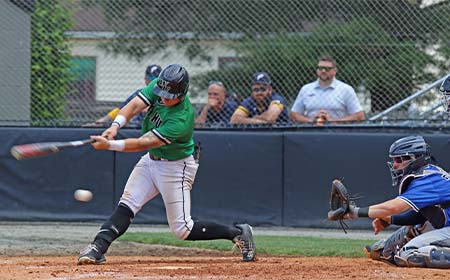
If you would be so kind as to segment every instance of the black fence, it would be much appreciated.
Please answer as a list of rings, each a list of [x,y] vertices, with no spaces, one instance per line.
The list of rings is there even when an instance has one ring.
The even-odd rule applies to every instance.
[[[383,201],[396,196],[399,191],[392,187],[387,164],[387,149],[396,138],[412,134],[422,134],[431,145],[432,153],[444,168],[450,168],[450,136],[446,131],[409,129],[346,129],[335,128],[311,130],[207,131],[195,131],[195,140],[201,142],[202,148],[200,166],[192,193],[192,216],[224,223],[245,222],[255,225],[262,225],[334,228],[337,224],[326,220],[331,182],[335,178],[343,178],[350,192],[363,195],[358,204],[365,206]],[[119,199],[128,176],[137,160],[146,153],[118,153],[110,151],[96,151],[89,146],[65,150],[50,156],[20,161],[15,160],[9,153],[11,146],[23,143],[54,141],[69,141],[87,138],[92,134],[99,134],[102,130],[96,129],[26,128],[5,127],[0,129],[0,198],[0,220],[46,221],[93,221],[102,220],[109,216]],[[162,201],[159,197],[148,203],[136,217],[135,222],[143,223],[166,224],[166,216]],[[72,194],[77,188],[90,189],[94,194],[93,201],[86,203],[75,201]],[[356,228],[370,228],[370,219],[360,219],[349,223]],[[121,129],[119,138],[139,136],[139,130]]]

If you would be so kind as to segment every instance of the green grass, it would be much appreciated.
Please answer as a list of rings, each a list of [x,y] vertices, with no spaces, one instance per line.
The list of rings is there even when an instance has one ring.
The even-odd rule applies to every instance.
[[[365,245],[374,243],[374,240],[348,239],[338,239],[310,237],[276,236],[254,236],[255,242],[257,246],[258,253],[285,256],[330,256],[353,257],[364,257],[362,249]],[[232,242],[225,240],[203,241],[185,241],[179,240],[173,235],[169,233],[127,233],[119,239],[125,241],[129,241],[148,244],[156,244],[183,247],[189,247],[218,250],[223,251],[229,251],[232,247]]]

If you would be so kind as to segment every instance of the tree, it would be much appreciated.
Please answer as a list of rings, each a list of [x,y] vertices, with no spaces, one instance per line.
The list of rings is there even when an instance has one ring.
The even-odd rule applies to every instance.
[[[62,120],[64,111],[65,101],[65,97],[69,94],[67,87],[71,79],[69,73],[71,57],[70,51],[66,43],[67,37],[64,32],[69,30],[72,26],[72,19],[69,9],[65,9],[58,0],[36,1],[35,9],[31,15],[31,82],[31,118],[35,125],[48,125],[48,121]]]
[[[192,83],[195,95],[196,85],[206,85],[208,79],[221,79],[229,89],[236,91],[243,97],[249,95],[249,82],[252,72],[267,71],[272,76],[276,90],[287,97],[291,103],[302,84],[315,79],[315,68],[319,55],[326,53],[336,56],[339,66],[338,77],[354,86],[363,85],[371,92],[372,112],[385,109],[412,93],[421,85],[437,79],[446,69],[444,62],[450,57],[449,43],[446,35],[450,26],[446,15],[450,12],[449,0],[424,8],[425,1],[415,1],[363,0],[359,1],[343,0],[332,1],[324,0],[198,0],[194,1],[172,0],[158,0],[149,5],[144,0],[118,1],[104,1],[84,0],[85,4],[101,8],[116,36],[109,42],[102,45],[107,51],[126,54],[139,60],[145,55],[166,49],[168,41],[175,41],[190,59],[210,59],[208,49],[202,42],[219,39],[236,52],[238,61],[230,66],[195,77]],[[431,72],[426,68],[431,65],[436,66],[439,71]],[[436,46],[436,54],[432,54],[427,50],[431,46]]]

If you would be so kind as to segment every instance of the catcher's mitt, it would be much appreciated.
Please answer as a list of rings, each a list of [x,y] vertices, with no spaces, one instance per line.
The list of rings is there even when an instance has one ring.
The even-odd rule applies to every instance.
[[[348,226],[342,221],[345,219],[344,216],[351,211],[351,207],[356,207],[354,200],[357,198],[350,196],[350,195],[341,180],[335,179],[332,183],[330,202],[330,209],[331,209],[328,213],[328,219],[334,221],[339,221],[340,224],[345,233]]]

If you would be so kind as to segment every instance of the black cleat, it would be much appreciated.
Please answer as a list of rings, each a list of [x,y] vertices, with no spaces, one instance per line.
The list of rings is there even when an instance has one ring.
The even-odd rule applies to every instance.
[[[234,225],[241,230],[241,234],[235,237],[233,240],[234,241],[236,246],[240,249],[241,252],[243,257],[243,261],[254,261],[256,257],[256,247],[254,241],[253,242],[252,228],[250,225],[246,224],[237,224],[239,225]]]
[[[82,250],[80,251],[80,255],[77,262],[78,265],[96,264],[100,264],[105,262],[106,260],[104,256],[99,249],[96,244],[92,243],[86,247]]]

